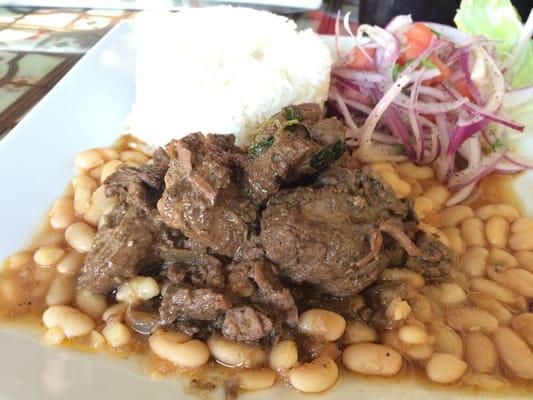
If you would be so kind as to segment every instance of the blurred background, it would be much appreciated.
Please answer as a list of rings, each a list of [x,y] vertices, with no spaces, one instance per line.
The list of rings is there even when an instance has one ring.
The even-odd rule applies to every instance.
[[[300,29],[309,28],[320,34],[334,34],[335,20],[338,9],[343,15],[350,11],[350,23],[354,29],[360,22],[384,25],[395,15],[411,13],[415,20],[428,20],[450,24],[460,1],[456,0],[237,0],[230,2],[225,1],[175,0],[18,0],[0,1],[0,139],[5,136],[36,103],[59,81],[72,66],[114,26],[124,20],[134,18],[143,10],[163,10],[176,11],[185,7],[198,7],[222,4],[244,5],[268,10],[294,19]],[[533,0],[513,0],[523,17],[527,16],[533,5]]]

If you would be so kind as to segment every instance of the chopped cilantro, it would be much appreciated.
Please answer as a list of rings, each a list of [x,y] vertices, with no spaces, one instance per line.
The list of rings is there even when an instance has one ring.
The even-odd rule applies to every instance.
[[[274,141],[274,137],[270,137],[261,141],[256,144],[249,147],[248,151],[251,158],[256,158],[265,152],[273,145]]]
[[[491,150],[494,151],[495,151],[500,148],[504,144],[499,140],[501,139],[497,138],[496,139],[493,144],[492,142],[490,145]]]
[[[326,167],[332,162],[339,158],[343,154],[345,150],[345,145],[342,141],[338,141],[333,145],[327,147],[323,149],[313,156],[310,162],[311,167],[317,170],[320,170]]]
[[[298,121],[302,120],[302,116],[301,112],[297,108],[290,106],[289,106],[285,108],[285,114],[286,118],[288,121],[292,121],[294,120]]]
[[[403,155],[406,154],[404,145],[402,144],[397,143],[392,145],[395,149],[399,155]]]

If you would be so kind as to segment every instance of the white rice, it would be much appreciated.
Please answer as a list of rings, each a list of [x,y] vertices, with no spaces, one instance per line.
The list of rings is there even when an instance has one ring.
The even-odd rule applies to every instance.
[[[286,105],[307,102],[324,103],[327,97],[332,59],[327,47],[312,30],[297,31],[295,22],[265,11],[225,6],[195,9],[187,9],[176,14],[142,18],[139,22],[138,50],[136,64],[136,99],[128,122],[131,133],[148,143],[159,145],[192,132],[235,133],[239,143],[246,143],[246,134]]]

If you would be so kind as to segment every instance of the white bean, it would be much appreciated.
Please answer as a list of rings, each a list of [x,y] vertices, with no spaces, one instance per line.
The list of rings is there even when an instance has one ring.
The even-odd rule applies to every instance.
[[[507,288],[496,282],[488,279],[482,278],[473,278],[470,282],[470,289],[473,291],[477,291],[488,295],[502,302],[514,307],[519,310],[523,310],[526,306],[525,299]]]
[[[81,253],[85,253],[89,252],[92,246],[96,234],[95,230],[84,222],[76,222],[69,226],[65,231],[65,239],[70,246],[76,250]]]
[[[74,162],[76,166],[81,169],[88,170],[102,165],[104,161],[100,155],[95,149],[90,149],[92,150],[87,150],[80,153],[76,156]]]
[[[497,319],[493,315],[488,312],[483,310],[459,307],[457,308],[448,309],[446,313],[446,323],[452,328],[458,331],[471,332],[476,331],[480,331],[488,333],[492,332],[497,329],[499,324]]]
[[[56,245],[49,246],[43,246],[38,249],[35,253],[33,258],[35,262],[39,265],[44,266],[50,266],[54,265],[63,257],[65,253],[64,249]]]
[[[429,338],[427,333],[425,329],[419,326],[407,324],[399,328],[398,332],[398,336],[402,342],[409,344],[423,344],[428,342]]]
[[[239,383],[239,387],[244,390],[250,390],[248,391],[266,389],[272,387],[274,383],[276,378],[276,374],[273,370],[269,369],[261,369],[257,370],[246,370],[239,372],[238,377]]]
[[[255,368],[262,365],[266,359],[266,355],[264,351],[257,346],[240,342],[231,341],[219,335],[213,335],[207,340],[207,345],[211,353],[216,360],[225,365],[236,367]]]
[[[439,321],[434,321],[430,326],[430,333],[434,336],[435,340],[434,347],[437,352],[450,354],[462,360],[464,350],[463,343],[461,337],[452,329],[443,323]]]
[[[367,375],[394,376],[399,372],[403,364],[402,357],[399,352],[389,346],[370,343],[357,343],[349,346],[345,349],[342,355],[343,364],[349,369],[356,372]]]
[[[414,199],[414,209],[419,219],[423,219],[427,217],[434,209],[434,205],[433,201],[429,198],[424,196],[416,196]]]
[[[478,218],[472,217],[464,220],[461,225],[461,233],[467,247],[483,246],[486,244],[484,228],[484,222]]]
[[[102,167],[100,177],[100,182],[104,182],[107,178],[115,172],[117,171],[118,167],[119,167],[124,164],[123,163],[122,161],[118,160],[112,160],[103,165]]]
[[[474,215],[472,210],[469,206],[463,205],[457,205],[449,207],[442,210],[439,215],[439,227],[455,227],[459,225],[463,221],[468,218],[470,218]]]
[[[308,335],[320,337],[328,341],[334,341],[340,338],[343,334],[346,327],[346,321],[341,315],[324,309],[312,309],[306,311],[300,315],[298,326],[300,331]]]
[[[363,322],[355,321],[349,323],[346,328],[343,338],[343,343],[347,344],[351,344],[365,342],[375,342],[378,340],[378,336],[376,330],[370,326]]]
[[[425,281],[422,275],[416,272],[406,268],[386,268],[380,276],[380,280],[387,281],[389,280],[394,281],[401,281],[406,283],[416,289],[419,289],[425,286]]]
[[[531,217],[520,217],[513,222],[511,226],[511,232],[513,233],[517,233],[528,232],[533,233],[533,218]]]
[[[399,177],[395,172],[384,171],[379,173],[381,177],[385,182],[385,183],[389,185],[392,190],[397,198],[404,198],[408,196],[411,192],[411,188],[409,184],[404,180]]]
[[[510,389],[510,385],[508,381],[504,378],[499,376],[495,376],[487,374],[477,373],[468,373],[463,377],[462,382],[469,386],[473,386],[492,392],[498,392],[508,390]]]
[[[419,166],[411,162],[406,162],[398,165],[397,168],[398,173],[402,176],[409,177],[418,180],[430,179],[434,176],[434,172],[432,168],[428,166]]]
[[[117,301],[126,302],[133,305],[139,301],[146,301],[160,294],[160,289],[156,280],[151,277],[138,276],[131,279],[127,282],[119,286],[117,290],[116,297]]]
[[[145,155],[139,152],[127,150],[122,152],[121,151],[120,158],[123,162],[133,162],[139,165],[143,165],[147,163],[150,159]]]
[[[464,290],[456,283],[444,283],[434,286],[428,286],[424,289],[424,293],[429,296],[433,298],[443,304],[448,305],[454,305],[463,303],[466,299],[466,294]]]
[[[124,324],[120,322],[116,321],[109,321],[105,326],[102,331],[102,333],[106,340],[111,346],[116,348],[125,346],[125,345],[129,344],[132,338],[132,335],[128,327]]]
[[[529,272],[533,272],[533,252],[527,251],[519,251],[514,254],[514,255],[518,263],[519,267],[529,271]]]
[[[434,352],[433,346],[427,343],[420,344],[411,344],[413,345],[405,344],[403,346],[403,354],[411,360],[416,361],[423,361],[427,360],[431,357]]]
[[[56,346],[60,344],[66,339],[66,335],[60,327],[56,326],[57,327],[53,327],[46,330],[43,336],[43,340],[45,344],[52,346]]]
[[[512,222],[520,217],[520,213],[514,206],[507,204],[489,204],[481,207],[475,210],[475,215],[479,218],[485,221],[494,216],[503,216],[508,222]]]
[[[128,307],[128,305],[129,304],[120,302],[111,306],[105,310],[102,316],[102,320],[106,322],[113,320],[120,321],[122,321],[124,317],[126,311]]]
[[[89,315],[96,320],[99,320],[102,315],[107,307],[107,303],[105,297],[101,295],[94,294],[89,291],[85,289],[79,288],[76,293],[76,303],[80,309]]]
[[[64,305],[69,304],[73,301],[74,297],[74,288],[75,284],[73,279],[67,276],[57,276],[52,283],[46,297],[46,304],[50,306],[57,305]]]
[[[180,332],[166,332],[162,330],[158,330],[150,336],[149,341],[150,348],[156,355],[173,363],[181,367],[188,368],[196,368],[206,364],[210,356],[208,346],[200,340],[194,339],[190,340],[190,337]]]
[[[450,242],[446,235],[441,230],[434,227],[428,224],[422,223],[423,222],[419,223],[419,228],[425,232],[429,235],[434,236],[443,244],[447,247],[450,247]]]
[[[472,332],[465,335],[466,360],[473,372],[486,373],[490,373],[496,368],[497,362],[497,356],[495,347],[489,337],[480,332]]]
[[[518,266],[518,262],[516,258],[512,255],[506,251],[500,248],[491,248],[488,260],[490,264],[507,268],[514,268]]]
[[[273,370],[278,370],[280,369],[285,370],[292,368],[298,361],[297,347],[295,342],[291,340],[282,340],[274,345],[270,353],[269,358],[269,364]]]
[[[68,250],[67,254],[61,259],[57,265],[57,270],[61,273],[67,275],[73,275],[77,274],[81,267],[83,263],[85,256],[81,254],[74,250]]]
[[[455,382],[463,376],[467,370],[467,364],[460,359],[450,354],[442,353],[434,353],[429,360],[426,366],[426,373],[429,379],[437,383],[447,384]]]
[[[530,313],[524,313],[516,316],[512,319],[511,324],[512,328],[521,335],[522,338],[533,348],[533,313],[529,312]]]
[[[533,298],[533,273],[520,268],[514,268],[506,269],[500,272],[497,267],[492,266],[487,267],[487,275],[493,280],[509,288],[520,295]]]
[[[461,270],[470,277],[480,277],[485,275],[486,266],[489,252],[486,248],[482,247],[473,247],[466,250],[463,256],[461,263]]]
[[[533,353],[526,343],[520,338],[520,336],[511,329],[507,327],[501,326],[493,333],[492,337],[501,362],[514,374],[519,377],[526,379],[533,379]]]
[[[506,246],[509,235],[509,224],[507,220],[502,216],[497,215],[490,218],[486,221],[485,230],[486,237],[489,244],[494,247],[501,248],[505,248]]]
[[[55,229],[65,229],[75,221],[75,217],[73,201],[71,198],[59,198],[54,204],[51,209],[49,213],[49,217],[50,225]]]
[[[495,316],[498,320],[500,324],[504,325],[508,323],[512,317],[512,313],[497,300],[494,298],[484,293],[478,292],[472,292],[468,294],[468,299],[477,307],[488,311]]]
[[[457,256],[465,252],[466,245],[461,236],[459,229],[454,227],[443,227],[442,231],[448,239],[449,243],[449,247]]]
[[[302,392],[307,393],[316,393],[324,391],[334,385],[339,375],[337,364],[331,359],[327,357],[320,357],[308,363],[303,364],[292,369],[289,373],[289,381],[293,387]]]
[[[72,307],[61,305],[54,305],[45,310],[42,317],[44,325],[48,328],[58,327],[62,329],[66,336],[69,338],[88,335],[95,326],[94,321],[87,315]]]
[[[432,306],[430,302],[427,297],[420,293],[416,293],[410,297],[408,301],[411,309],[417,319],[423,322],[428,323],[434,320],[436,317],[433,311]]]
[[[446,187],[442,185],[437,185],[431,187],[424,192],[424,196],[430,198],[434,204],[434,209],[440,209],[446,202],[450,197],[450,193]]]

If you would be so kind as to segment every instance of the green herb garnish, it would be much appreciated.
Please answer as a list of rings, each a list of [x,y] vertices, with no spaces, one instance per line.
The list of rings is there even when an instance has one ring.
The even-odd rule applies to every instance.
[[[271,137],[263,140],[254,145],[250,146],[248,150],[249,156],[252,158],[256,158],[261,155],[265,152],[273,145],[274,141],[274,136]]]
[[[398,144],[393,144],[392,147],[396,150],[399,155],[403,155],[406,154],[405,148],[406,147],[402,144],[396,143]]]
[[[327,147],[323,149],[313,156],[310,161],[310,166],[317,170],[321,170],[337,159],[344,153],[345,149],[345,145],[343,141],[339,141],[332,145]]]
[[[296,120],[297,121],[301,121],[303,117],[299,109],[296,108],[291,106],[289,106],[285,108],[285,115],[287,120],[290,121]]]
[[[396,81],[398,77],[408,66],[412,64],[413,61],[409,61],[402,65],[401,65],[397,63],[394,64],[392,68],[392,77],[394,81]],[[421,61],[421,65],[429,69],[432,69],[439,68],[433,64],[429,59],[426,58]]]
[[[490,145],[491,150],[494,151],[495,151],[502,147],[503,145],[502,141],[498,138],[497,137],[493,144],[492,142]]]

